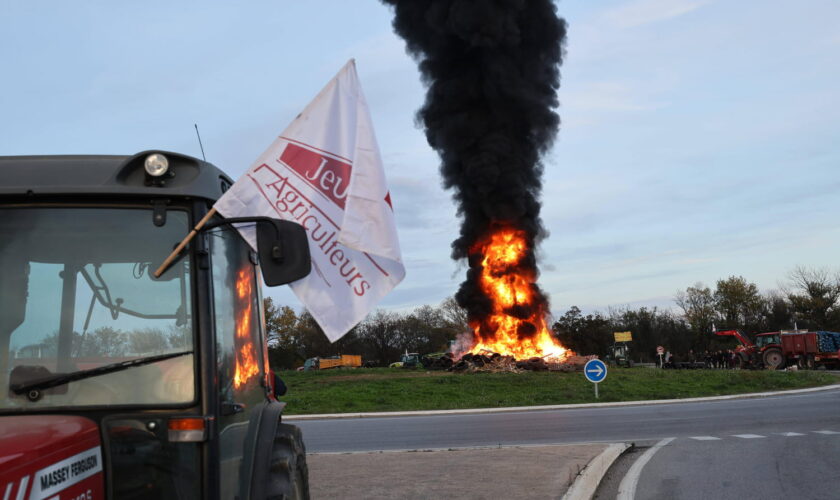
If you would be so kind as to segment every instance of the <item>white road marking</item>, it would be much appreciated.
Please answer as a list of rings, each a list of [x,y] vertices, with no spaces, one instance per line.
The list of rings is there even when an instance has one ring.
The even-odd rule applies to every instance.
[[[617,500],[634,500],[636,491],[641,473],[644,467],[658,450],[676,439],[672,437],[660,441],[650,448],[640,457],[635,461],[622,480],[618,489]]]
[[[737,435],[732,436],[744,439],[751,439],[762,438],[766,437],[762,435],[750,434],[741,434]]]
[[[798,436],[802,436],[805,434],[793,432],[787,432],[785,433],[779,433],[777,434],[787,437]]]
[[[694,436],[690,438],[695,440],[702,441],[706,441],[718,440],[722,439],[717,437],[711,436]]]
[[[840,432],[833,431],[827,430],[820,430],[818,431],[814,431],[812,432],[820,434],[829,435],[840,434]]]

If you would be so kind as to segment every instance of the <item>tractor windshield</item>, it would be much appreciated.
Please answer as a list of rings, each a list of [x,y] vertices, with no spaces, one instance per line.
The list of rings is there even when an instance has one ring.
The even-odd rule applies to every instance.
[[[21,409],[110,405],[183,404],[194,401],[193,337],[189,259],[180,259],[158,280],[151,273],[190,229],[187,211],[168,210],[162,225],[155,225],[152,209],[31,207],[0,209],[0,389],[0,412]],[[127,364],[127,368],[73,380],[47,389],[16,394],[9,387],[22,387],[61,375],[77,374],[100,367],[156,356],[161,360],[147,363]],[[187,352],[179,356],[160,356]]]
[[[755,342],[756,346],[760,349],[769,345],[774,344],[780,344],[779,334],[765,334],[756,336]]]

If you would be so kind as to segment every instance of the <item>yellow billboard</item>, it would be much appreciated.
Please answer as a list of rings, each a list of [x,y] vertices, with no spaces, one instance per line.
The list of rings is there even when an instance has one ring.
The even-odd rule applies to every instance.
[[[627,331],[623,332],[614,332],[614,336],[615,342],[625,342],[632,341],[632,335],[630,331]]]

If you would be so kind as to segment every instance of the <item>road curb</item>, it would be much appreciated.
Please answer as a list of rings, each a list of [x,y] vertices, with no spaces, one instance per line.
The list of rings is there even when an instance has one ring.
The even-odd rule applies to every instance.
[[[631,445],[627,443],[615,443],[610,445],[601,453],[589,462],[577,477],[570,488],[562,497],[563,500],[590,500],[594,495],[601,481],[608,470],[618,457],[626,451]]]
[[[448,415],[464,415],[475,414],[543,411],[573,409],[602,408],[636,406],[715,401],[741,399],[747,399],[799,394],[840,389],[840,383],[825,386],[802,389],[717,396],[693,398],[597,403],[588,403],[538,406],[464,409],[448,410],[433,410],[386,412],[346,413],[299,415],[283,415],[283,421],[292,421],[337,419],[400,417]]]

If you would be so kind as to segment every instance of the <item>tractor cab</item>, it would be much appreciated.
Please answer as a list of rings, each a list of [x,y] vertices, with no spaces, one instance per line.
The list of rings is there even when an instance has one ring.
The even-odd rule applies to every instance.
[[[279,422],[284,404],[274,399],[267,358],[260,283],[263,274],[298,279],[309,273],[308,245],[302,228],[258,218],[250,223],[261,244],[283,249],[279,259],[259,258],[272,252],[255,251],[228,222],[216,215],[158,278],[153,273],[233,182],[222,172],[207,162],[172,153],[152,151],[126,156],[0,157],[0,464],[0,484],[11,485],[11,498],[211,499],[260,498],[279,494],[306,497],[306,472],[299,430]],[[285,470],[271,462],[283,458]]]
[[[755,340],[755,345],[759,350],[763,350],[763,349],[772,345],[775,346],[781,346],[780,333],[778,332],[773,332],[771,333],[764,333],[756,335]]]

